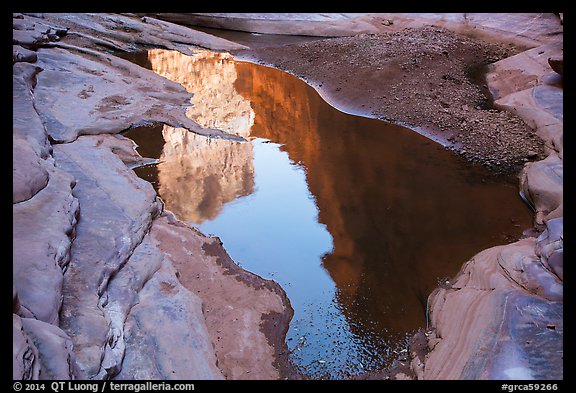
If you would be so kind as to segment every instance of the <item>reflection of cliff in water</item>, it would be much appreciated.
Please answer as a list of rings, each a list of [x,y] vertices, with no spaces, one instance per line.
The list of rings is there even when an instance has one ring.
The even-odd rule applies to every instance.
[[[324,258],[323,265],[336,283],[339,304],[351,327],[360,340],[373,347],[390,340],[390,335],[401,334],[425,325],[426,298],[441,278],[454,276],[465,261],[482,249],[509,241],[511,237],[520,237],[522,229],[531,227],[530,211],[519,200],[514,182],[486,180],[487,173],[467,166],[450,152],[411,131],[376,120],[347,115],[329,106],[308,86],[294,77],[273,70],[237,62],[236,90],[250,101],[256,115],[251,134],[283,144],[291,159],[305,166],[309,188],[315,197],[319,210],[319,221],[325,224],[334,240],[334,252]]]
[[[158,176],[159,180],[158,191],[165,203],[167,208],[183,219],[198,223],[216,217],[225,204],[253,192],[254,184],[253,154],[252,147],[249,143],[242,143],[208,138],[191,133],[184,129],[165,126],[162,132],[165,143],[158,167]]]
[[[479,251],[493,245],[507,243],[531,225],[531,214],[517,195],[517,181],[493,180],[480,168],[472,168],[442,147],[411,131],[376,120],[347,115],[329,106],[305,83],[283,72],[248,63],[235,62],[226,55],[205,53],[190,58],[173,51],[151,50],[149,57],[151,67],[159,73],[181,83],[195,94],[188,115],[205,127],[218,128],[247,137],[265,138],[282,146],[296,166],[304,170],[308,188],[318,208],[318,221],[326,226],[332,238],[333,251],[322,258],[322,265],[336,285],[336,299],[327,306],[323,299],[312,311],[301,310],[301,322],[292,321],[290,335],[293,350],[309,340],[296,355],[303,365],[317,364],[324,372],[343,367],[340,357],[359,360],[370,367],[385,365],[393,357],[390,351],[402,347],[405,335],[414,329],[425,326],[426,298],[442,278],[454,276],[465,261]],[[243,201],[257,200],[261,192],[255,192],[254,161],[264,149],[253,148],[253,144],[210,139],[176,128],[164,126],[161,131],[162,152],[156,147],[143,145],[152,141],[146,130],[139,130],[141,155],[147,147],[151,155],[161,159],[152,176],[159,194],[178,218],[209,225],[227,202],[254,192],[254,197]],[[255,218],[253,212],[239,222],[273,227],[276,223],[274,215]],[[326,334],[334,324],[343,325],[341,315],[347,320],[339,335]],[[286,207],[274,197],[269,206],[286,212]],[[310,294],[305,287],[297,288],[305,305]],[[308,245],[296,240],[288,245],[294,249],[305,249]],[[287,262],[288,269],[307,270]],[[273,180],[286,185],[286,178],[278,177]],[[334,303],[342,315],[332,314]],[[282,250],[274,248],[266,257]],[[292,231],[303,230],[296,223]],[[316,339],[316,329],[323,336]],[[323,358],[326,363],[312,363]]]
[[[234,83],[237,77],[234,60],[229,54],[203,51],[191,56],[184,55],[176,51],[158,49],[148,50],[148,59],[154,72],[182,85],[190,92],[194,94],[191,100],[192,104],[187,111],[187,116],[203,127],[218,129],[245,137],[249,135],[254,118],[254,113],[251,107],[250,102],[237,93],[234,87]]]
[[[179,128],[164,126],[162,133],[165,142],[157,169],[158,183],[157,188],[168,209],[184,220],[189,220],[198,223],[216,217],[225,204],[253,192],[254,184],[253,153],[251,144],[203,137]],[[216,128],[243,136],[249,136],[254,117],[250,102],[237,93],[234,88],[236,73],[234,64],[226,54],[202,52],[195,56],[186,56],[178,52],[158,49],[148,51],[148,59],[153,70],[167,78],[180,83],[194,94],[192,104],[187,113],[189,117],[204,127]]]

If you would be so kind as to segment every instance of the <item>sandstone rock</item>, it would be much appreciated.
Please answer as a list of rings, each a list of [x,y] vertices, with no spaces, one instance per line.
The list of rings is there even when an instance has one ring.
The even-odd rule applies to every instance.
[[[563,163],[557,154],[550,154],[546,159],[537,162],[527,163],[522,172],[520,180],[520,189],[533,205],[536,211],[535,222],[539,225],[543,225],[547,220],[563,216]]]
[[[562,40],[544,44],[497,62],[493,64],[486,77],[491,93],[494,97],[494,107],[509,111],[517,115],[525,121],[544,141],[549,150],[561,153],[563,147],[560,140],[563,130],[563,87],[551,79],[551,74],[547,58],[562,53]]]
[[[528,238],[534,241],[511,244],[502,249],[497,259],[499,264],[503,269],[505,274],[522,288],[528,292],[542,297],[551,301],[563,301],[563,286],[561,281],[546,268],[535,254],[535,248],[536,246],[534,238]]]
[[[548,62],[551,68],[557,73],[561,75],[563,75],[563,57],[556,56],[554,57],[550,57],[548,58]]]
[[[463,379],[520,380],[563,380],[562,358],[563,348],[563,302],[548,302],[537,296],[531,296],[518,292],[510,292],[502,306],[502,315],[483,338],[486,344],[473,356],[462,374]],[[548,328],[553,325],[555,329]]]
[[[62,276],[69,259],[69,250],[78,212],[78,203],[72,194],[75,179],[46,160],[45,170],[49,175],[49,180],[46,186],[31,198],[13,205],[13,285],[17,290],[21,306],[37,319],[49,323],[58,324],[59,314],[62,298]]]
[[[32,31],[22,30],[13,30],[13,43],[21,46],[27,48],[35,49],[42,44],[48,42],[49,38],[42,32],[33,30]]]
[[[151,238],[178,272],[180,282],[191,292],[199,296],[204,304],[204,312],[207,328],[214,345],[219,367],[226,379],[280,379],[287,366],[287,348],[284,340],[293,311],[283,290],[274,281],[266,280],[242,269],[231,260],[222,246],[218,238],[207,237],[198,231],[176,220],[171,213],[166,212],[155,221],[151,231]]]
[[[216,365],[216,359],[213,346],[205,324],[201,300],[181,285],[176,277],[174,268],[164,259],[160,268],[146,284],[138,294],[138,304],[131,309],[125,324],[126,353],[122,369],[115,379],[168,379],[185,380],[224,379]]]
[[[186,40],[195,45],[209,49],[230,51],[233,50],[247,49],[246,46],[209,34],[188,28],[163,20],[150,17],[142,17],[141,21],[147,24],[146,30],[149,30],[150,25],[156,27],[159,34],[154,34],[154,36],[165,40],[170,43],[175,42],[183,42]],[[183,36],[185,40],[181,40]]]
[[[66,380],[75,379],[75,356],[72,350],[72,343],[69,337],[57,326],[34,319],[28,318],[22,318],[22,325],[24,330],[31,341],[37,349],[38,354],[39,372],[39,379],[44,380]]]
[[[526,238],[510,245],[493,247],[479,253],[466,263],[450,288],[438,288],[430,297],[431,320],[438,341],[426,358],[424,374],[425,379],[562,379],[562,302],[546,301],[519,288],[510,273],[518,279],[517,273],[511,272],[516,263],[523,258],[530,258],[533,251],[534,238]],[[558,330],[552,331],[545,326],[550,322],[559,326]],[[528,277],[537,277],[529,272]]]
[[[163,255],[151,244],[148,234],[135,249],[124,266],[113,276],[108,285],[106,295],[106,303],[104,307],[106,317],[110,326],[100,370],[100,378],[113,377],[121,371],[126,349],[124,325],[131,308],[139,302],[139,293],[144,286],[162,265]],[[147,356],[139,346],[132,346],[129,352],[134,351],[138,354],[127,354],[133,358]],[[135,375],[138,371],[137,365],[134,369],[125,362],[123,371],[123,375]],[[171,327],[163,322],[162,326],[168,331]]]
[[[60,39],[60,37],[66,34],[66,29],[52,24],[44,20],[42,15],[25,14],[13,15],[13,42],[27,48],[35,49],[52,41],[56,41]]]
[[[199,134],[243,140],[218,130],[205,129],[186,117],[186,110],[190,103],[190,94],[181,86],[130,62],[111,55],[76,47],[67,46],[68,50],[57,48],[38,50],[38,63],[44,70],[38,76],[38,82],[35,90],[36,108],[51,138],[60,142],[68,142],[83,134],[117,133],[134,125],[150,122],[160,122],[186,128]],[[72,49],[81,53],[71,53]],[[75,107],[74,111],[67,110]]]
[[[537,239],[536,250],[537,255],[539,255],[545,265],[563,281],[563,217],[551,219],[546,222],[546,228]]]
[[[40,367],[38,361],[38,351],[34,345],[23,330],[21,317],[13,313],[13,360],[12,364],[13,370],[13,380],[22,380],[39,379]]]
[[[102,13],[98,14],[82,13],[52,13],[40,16],[42,22],[52,24],[58,24],[66,27],[74,38],[82,41],[82,46],[97,49],[105,47],[126,51],[134,50],[134,44],[141,44],[177,50],[189,54],[193,53],[192,46],[199,46],[216,50],[229,50],[246,48],[244,46],[212,35],[148,16],[139,17],[133,14],[118,14]]]
[[[295,13],[282,14],[274,13],[246,13],[238,14],[216,13],[162,13],[158,14],[151,14],[161,19],[190,26],[203,26],[269,34],[307,35],[312,36],[338,36],[363,33],[375,33],[390,26],[382,24],[382,19],[373,20],[366,14],[342,14],[338,13],[328,14],[317,14]]]
[[[108,147],[98,148],[99,141],[107,136],[83,136],[73,143],[55,145],[54,154],[57,166],[74,176],[77,182],[74,192],[80,205],[80,216],[76,231],[76,237],[71,248],[71,260],[63,282],[63,299],[60,326],[72,339],[81,378],[95,378],[99,373],[104,348],[109,332],[109,325],[102,307],[106,301],[105,293],[110,277],[118,272],[150,226],[152,219],[162,208],[150,184],[136,177]]]
[[[110,135],[103,135],[103,137],[98,139],[99,148],[100,147],[108,149],[118,157],[128,168],[133,169],[140,166],[152,164],[158,162],[158,160],[140,156],[136,150],[138,146],[134,142],[134,141],[119,134],[112,134]]]
[[[13,63],[20,62],[28,62],[33,63],[37,60],[37,56],[35,52],[32,51],[22,47],[19,45],[13,45]]]
[[[539,45],[531,49],[524,51],[496,62],[492,64],[486,76],[486,81],[494,100],[496,101],[508,95],[532,88],[536,86],[545,84],[547,77],[551,73],[547,58],[556,56],[562,52],[562,43],[555,41],[543,45]]]
[[[36,111],[34,105],[34,98],[33,91],[36,84],[36,75],[43,69],[37,66],[27,63],[17,63],[13,65],[13,116],[12,120],[13,134],[13,138],[22,138],[26,140],[38,157],[45,159],[51,154],[51,147],[45,130],[41,120]]]
[[[48,184],[48,173],[41,162],[42,160],[37,156],[28,142],[24,139],[13,136],[12,155],[13,181],[13,203],[17,203],[29,199]]]

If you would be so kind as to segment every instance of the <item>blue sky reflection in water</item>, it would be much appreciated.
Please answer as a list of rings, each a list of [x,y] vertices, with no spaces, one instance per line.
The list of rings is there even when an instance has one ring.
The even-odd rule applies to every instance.
[[[279,150],[279,145],[260,139],[253,140],[255,185],[253,194],[231,202],[225,206],[216,218],[201,223],[199,227],[205,234],[214,234],[222,238],[225,246],[234,256],[234,260],[244,266],[254,259],[259,260],[259,274],[266,278],[272,278],[280,272],[283,278],[289,282],[298,282],[302,285],[328,289],[333,284],[327,273],[322,269],[318,262],[324,254],[332,251],[332,238],[324,225],[318,223],[318,212],[313,196],[308,190],[303,169],[289,160],[287,153]],[[308,269],[318,270],[312,274]]]
[[[335,286],[333,281],[320,263],[324,255],[332,251],[332,238],[324,225],[318,222],[318,211],[314,198],[308,189],[303,168],[289,160],[288,153],[280,151],[280,145],[259,138],[253,140],[255,185],[253,194],[236,200],[226,205],[215,219],[204,222],[197,226],[206,234],[215,234],[223,240],[224,246],[235,261],[248,270],[255,271],[263,277],[276,280],[282,285],[295,311],[291,330],[288,336],[289,347],[305,354],[310,349],[309,360],[321,358],[317,346],[310,346],[310,342],[321,340],[331,327],[318,324],[314,317],[322,312],[338,313],[333,302]],[[333,325],[341,325],[343,321],[329,321]],[[315,329],[311,329],[311,324],[316,324]]]
[[[377,120],[345,114],[331,107],[308,85],[283,71],[231,59],[230,55],[202,52],[192,58],[173,51],[150,50],[143,64],[194,92],[189,116],[203,126],[234,132],[252,141],[245,143],[211,140],[171,127],[144,127],[125,134],[136,141],[141,155],[160,159],[160,164],[136,169],[139,176],[151,180],[169,210],[207,233],[220,237],[232,258],[247,270],[278,282],[285,290],[295,311],[286,340],[295,363],[312,377],[339,378],[388,365],[406,347],[406,336],[425,325],[426,297],[441,281],[454,276],[465,262],[481,249],[515,240],[531,225],[531,213],[518,196],[516,177],[495,177],[482,168],[470,166],[452,153],[412,131]]]

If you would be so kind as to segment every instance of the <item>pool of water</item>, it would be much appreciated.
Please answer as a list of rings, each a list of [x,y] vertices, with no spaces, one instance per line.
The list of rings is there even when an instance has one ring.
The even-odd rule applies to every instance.
[[[168,209],[205,233],[219,236],[231,257],[247,270],[278,282],[285,290],[295,311],[286,339],[294,365],[312,378],[343,378],[385,367],[406,348],[407,338],[417,329],[426,327],[426,297],[441,282],[456,275],[461,266],[479,250],[521,238],[522,230],[531,227],[532,214],[518,195],[517,178],[493,176],[483,168],[469,165],[450,151],[411,130],[378,120],[346,114],[328,105],[310,86],[293,76],[279,70],[233,59],[230,55],[203,51],[191,57],[172,51],[155,49],[135,56],[133,60],[181,84],[194,93],[188,115],[202,126],[220,129],[243,136],[247,142],[208,139],[179,128],[162,125],[135,128],[124,133],[137,143],[140,155],[159,159],[159,163],[134,170],[152,183]]]

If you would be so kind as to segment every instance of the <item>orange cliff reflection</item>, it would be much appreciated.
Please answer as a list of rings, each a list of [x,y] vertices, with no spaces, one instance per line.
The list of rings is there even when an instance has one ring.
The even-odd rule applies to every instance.
[[[307,182],[319,209],[319,221],[326,225],[334,241],[333,253],[324,257],[323,265],[336,284],[338,301],[354,333],[375,345],[383,339],[382,333],[403,335],[410,330],[425,326],[426,296],[437,286],[439,278],[454,276],[465,261],[484,248],[508,242],[509,237],[519,237],[522,230],[531,226],[531,214],[518,198],[515,186],[481,179],[487,174],[480,169],[465,168],[463,163],[451,153],[414,132],[375,120],[346,115],[329,106],[307,85],[293,76],[260,66],[238,62],[235,67],[238,75],[235,85],[237,91],[250,101],[255,114],[251,135],[269,139],[284,146],[292,161],[300,163],[306,168]]]
[[[250,143],[207,138],[190,132],[182,128],[176,128],[164,125],[162,133],[165,142],[158,166],[158,191],[165,203],[166,207],[182,219],[198,223],[215,218],[222,209],[225,204],[243,196],[250,195],[254,190],[253,150]],[[187,56],[175,51],[153,49],[148,52],[148,60],[153,71],[184,86],[188,91],[194,94],[186,115],[204,127],[219,129],[245,137],[249,136],[254,119],[254,113],[249,102],[235,91],[234,84],[237,76],[233,62],[229,55],[209,52],[201,52],[194,56]]]

